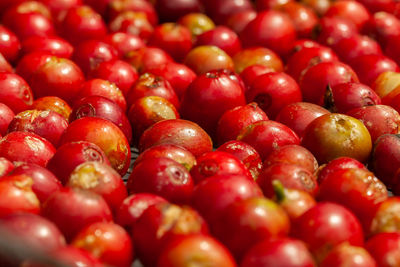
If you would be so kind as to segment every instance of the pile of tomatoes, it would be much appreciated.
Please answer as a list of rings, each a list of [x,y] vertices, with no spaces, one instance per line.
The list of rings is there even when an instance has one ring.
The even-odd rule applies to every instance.
[[[0,247],[21,247],[21,251],[0,248],[0,266],[46,267],[53,266],[91,267],[154,267],[313,267],[396,267],[400,265],[400,191],[400,3],[395,0],[20,0],[1,0],[0,5],[0,235]]]

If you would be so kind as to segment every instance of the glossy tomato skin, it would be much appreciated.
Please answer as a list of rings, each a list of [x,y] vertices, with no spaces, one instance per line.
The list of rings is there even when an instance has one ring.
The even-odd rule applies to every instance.
[[[273,184],[275,180],[280,181],[285,188],[302,190],[307,192],[314,196],[318,193],[318,184],[316,179],[313,173],[302,167],[293,164],[283,163],[276,163],[268,166],[265,165],[258,178],[257,182],[262,190],[266,197],[271,198],[275,195]]]
[[[248,170],[252,176],[255,181],[260,173],[263,165],[260,156],[256,150],[251,146],[246,143],[237,140],[233,140],[225,143],[218,147],[216,151],[221,151],[229,153],[241,160]]]
[[[361,168],[350,168],[348,169],[341,169],[336,171],[325,177],[325,178],[320,184],[318,199],[322,201],[329,201],[338,203],[346,207],[356,215],[363,224],[365,228],[367,223],[371,218],[381,202],[385,201],[388,197],[388,193],[385,185],[381,181],[377,179],[373,173]]]
[[[8,127],[10,123],[13,119],[15,115],[14,113],[6,104],[0,103],[0,135],[4,136],[5,135],[6,135]]]
[[[397,37],[400,33],[400,23],[398,19],[394,15],[384,11],[382,12],[377,12],[372,15],[370,19],[365,25],[363,32],[369,36],[375,39],[384,47],[385,47],[390,39]]]
[[[318,163],[312,153],[305,148],[301,146],[297,145],[286,145],[272,152],[265,160],[263,164],[266,167],[272,165],[276,163],[286,163],[300,166],[308,170],[312,174],[316,172],[318,167]]]
[[[353,246],[347,244],[343,244],[334,248],[321,263],[320,266],[323,267],[344,266],[349,265],[356,267],[360,266],[371,267],[376,267],[378,266],[374,259],[365,248],[361,247]]]
[[[8,106],[14,113],[18,113],[25,110],[29,108],[33,101],[33,93],[28,83],[20,76],[16,74],[11,73],[1,72],[0,75],[0,85],[2,89],[0,95],[0,101],[4,104]]]
[[[192,46],[192,36],[190,30],[186,27],[177,23],[168,22],[158,25],[154,30],[148,41],[148,45],[162,48],[166,52],[172,57],[175,61],[180,62],[184,59],[187,53],[191,50]]]
[[[314,103],[322,106],[324,103],[324,98],[327,90],[327,86],[334,86],[341,83],[350,82],[359,82],[357,75],[350,66],[340,62],[322,62],[309,68],[304,72],[300,78],[299,84],[301,89],[304,101]]]
[[[264,46],[272,49],[280,55],[287,54],[296,38],[296,30],[293,23],[287,15],[279,11],[268,10],[258,13],[254,20],[250,21],[243,30],[240,36],[242,42],[245,47],[258,46]]]
[[[101,195],[110,207],[112,211],[116,211],[128,194],[124,183],[121,177],[113,168],[106,164],[97,162],[84,162],[75,168],[73,172],[72,172],[66,185],[72,187],[85,189]]]
[[[269,67],[278,72],[283,71],[283,63],[279,56],[272,50],[262,46],[254,46],[256,47],[245,48],[238,52],[233,58],[234,63],[235,71],[240,74],[244,69],[252,65],[257,64],[263,65]]]
[[[332,113],[330,114],[326,114],[312,121],[307,127],[302,140],[302,145],[312,152],[320,164],[326,163],[336,158],[344,156],[352,157],[362,162],[366,162],[368,159],[372,149],[371,137],[367,129],[361,121],[347,115],[336,113]]]
[[[334,62],[339,60],[337,56],[333,50],[327,47],[323,46],[315,46],[311,47],[305,47],[297,51],[290,55],[287,61],[286,68],[286,72],[294,78],[298,82],[303,73],[308,68],[321,62]]]
[[[10,123],[8,127],[8,132],[22,131],[31,132],[36,134],[42,137],[51,142],[54,147],[58,147],[61,136],[68,126],[68,121],[60,114],[54,111],[48,110],[43,111],[37,110],[26,110],[17,114],[16,114],[14,118]]]
[[[2,25],[0,27],[0,52],[8,62],[14,62],[18,57],[21,48],[21,44],[18,38],[15,34],[15,33],[10,30],[6,27]]]
[[[62,184],[54,174],[47,169],[38,165],[30,163],[25,163],[15,167],[9,175],[25,175],[29,177],[33,180],[32,190],[36,195],[40,202],[43,203],[54,193],[62,188]]]
[[[266,113],[269,118],[274,119],[282,108],[289,104],[302,101],[302,94],[300,89],[297,83],[293,78],[288,75],[284,73],[277,73],[271,72],[257,77],[246,92],[246,98],[247,102],[256,102],[262,110]]]
[[[387,267],[391,267],[400,264],[400,253],[399,255],[400,248],[399,243],[400,237],[399,233],[393,232],[395,233],[381,233],[374,236],[368,240],[365,245],[366,248],[375,260],[379,266]]]
[[[321,166],[318,171],[318,182],[321,183],[329,176],[333,175],[338,171],[344,169],[362,169],[367,170],[367,168],[359,161],[353,158],[349,157],[340,157],[330,161],[326,164]]]
[[[52,144],[47,140],[33,133],[27,132],[15,131],[17,132],[11,132],[1,139],[0,144],[0,156],[4,157],[13,162],[20,162],[33,163],[45,167],[50,159],[52,158],[56,150]]]
[[[297,3],[294,1],[289,1],[283,5],[279,5],[277,9],[285,12],[289,16],[293,23],[295,27],[298,38],[308,38],[312,36],[312,31],[317,24],[319,20],[316,13],[313,9],[306,5],[302,3]]]
[[[111,165],[120,175],[124,175],[127,171],[131,160],[131,153],[129,144],[123,132],[112,122],[98,117],[84,117],[72,122],[64,133],[61,138],[60,145],[71,142],[82,141],[86,141],[94,143],[101,148],[106,155]]]
[[[241,43],[238,36],[234,31],[229,28],[225,26],[218,26],[215,28],[205,32],[198,36],[197,36],[195,46],[208,45],[214,45],[220,48],[225,51],[228,55],[233,56],[241,50]]]
[[[45,38],[38,36],[33,36],[26,39],[22,42],[21,54],[24,55],[34,52],[39,51],[46,52],[53,55],[64,58],[69,58],[73,55],[74,47],[70,43],[63,39],[59,37],[54,36],[50,36]]]
[[[126,33],[122,32],[118,32],[114,33],[111,33],[103,37],[102,41],[111,45],[116,49],[120,58],[124,58],[129,52],[140,48],[145,47],[145,43],[140,38],[140,37],[133,34]]]
[[[146,209],[146,210],[134,224],[132,230],[132,235],[133,241],[137,248],[137,254],[139,259],[148,266],[154,266],[157,262],[163,247],[166,242],[174,237],[179,235],[196,234],[208,234],[208,228],[202,217],[193,209],[188,206],[179,206],[168,203],[158,203]]]
[[[173,61],[172,59],[166,52],[159,48],[153,47],[144,47],[135,50],[128,53],[126,60],[141,74],[147,72],[151,69],[156,67],[167,63]]]
[[[356,35],[358,34],[358,30],[356,26],[350,21],[344,18],[338,17],[325,17],[320,20],[317,30],[317,38],[316,38],[318,42],[324,45],[331,46],[336,44],[341,39]]]
[[[191,175],[185,167],[177,162],[169,158],[159,157],[161,158],[152,158],[144,159],[134,167],[128,179],[127,187],[130,193],[151,193],[159,195],[174,203],[181,203],[185,204],[190,202],[194,186],[194,182]]]
[[[344,242],[347,242],[352,245],[357,246],[363,246],[363,233],[361,225],[358,219],[346,208],[340,205],[329,202],[321,202],[310,209],[297,219],[295,221],[292,225],[292,235],[306,243],[310,251],[319,263],[333,247]],[[318,232],[314,230],[318,228]]]
[[[91,79],[84,82],[81,87],[79,92],[74,100],[74,103],[85,97],[96,95],[105,97],[111,100],[117,104],[125,113],[127,109],[127,105],[126,100],[121,90],[117,86],[116,84],[104,79],[98,79],[94,78],[96,79]]]
[[[187,149],[196,157],[204,153],[213,150],[212,141],[209,135],[197,124],[187,120],[174,119],[176,120],[171,120],[161,121],[155,124],[146,130],[141,137],[139,143],[139,151],[141,152],[150,147],[155,145],[171,143],[172,144],[179,145]]]
[[[162,267],[182,267],[192,263],[198,263],[213,266],[233,267],[237,266],[230,252],[218,241],[211,236],[200,234],[189,234],[185,235],[181,235],[171,239],[171,241],[167,242],[162,251],[157,266]]]
[[[284,209],[289,218],[292,223],[299,217],[301,216],[310,209],[315,206],[317,202],[312,195],[303,190],[291,189],[284,188],[279,181],[274,181],[273,184],[275,195],[273,199]]]
[[[133,103],[129,109],[128,114],[128,118],[133,128],[133,140],[136,145],[139,142],[140,138],[144,131],[154,124],[158,122],[163,120],[174,119],[179,119],[180,115],[175,107],[171,102],[164,98],[159,96],[146,96],[138,99]]]
[[[249,249],[244,256],[240,266],[243,267],[272,266],[299,267],[314,267],[316,265],[311,255],[306,246],[302,241],[290,238],[280,238],[273,240],[268,240],[262,241],[256,244]]]
[[[73,246],[84,249],[88,251],[102,262],[116,267],[124,267],[128,266],[133,262],[134,256],[134,249],[132,241],[128,233],[120,226],[111,222],[97,222],[92,224],[91,224],[81,230],[75,237],[71,244]]]
[[[55,95],[70,103],[78,93],[81,85],[84,81],[84,76],[80,68],[72,61],[68,59],[52,56],[50,60],[40,66],[35,73],[32,74],[29,80],[33,92],[36,97],[51,96]]]
[[[99,64],[105,61],[109,61],[117,58],[117,51],[110,45],[104,42],[96,40],[85,40],[75,47],[72,59],[81,69],[86,75],[90,73],[93,69],[97,68]]]
[[[16,213],[5,217],[0,220],[0,225],[28,244],[42,251],[50,252],[61,248],[65,246],[66,244],[65,238],[55,224],[45,218],[41,217],[41,216],[29,213]]]
[[[220,219],[210,224],[211,229],[214,235],[231,250],[237,259],[241,259],[246,251],[255,244],[266,239],[286,236],[289,232],[290,224],[289,218],[281,207],[271,200],[261,197],[255,197],[238,201],[232,204],[222,211]]]
[[[204,32],[209,30],[215,28],[215,24],[211,18],[206,15],[206,14],[198,12],[194,13],[190,13],[183,16],[178,20],[178,23],[187,27],[191,32],[194,37],[199,35]]]
[[[108,27],[109,31],[114,32],[124,32],[137,35],[143,40],[147,41],[151,35],[154,30],[153,26],[148,20],[146,15],[142,12],[127,10],[118,14],[109,22]]]
[[[72,110],[68,103],[61,99],[61,98],[54,96],[46,96],[48,97],[43,97],[35,99],[31,107],[32,109],[41,110],[51,110],[56,112],[60,114],[67,120],[69,119],[69,116]]]
[[[39,214],[41,210],[40,209],[40,203],[34,192],[32,191],[33,179],[27,176],[23,175],[12,175],[14,176],[3,177],[0,181],[0,218],[10,215],[23,212],[28,213]]]
[[[341,17],[349,20],[355,24],[358,30],[361,30],[366,22],[369,20],[370,16],[369,12],[364,5],[358,2],[350,2],[342,0],[331,4],[330,8],[326,12],[324,16],[327,17]]]
[[[249,177],[247,178],[252,179],[250,172],[242,162],[234,156],[228,153],[220,151],[213,151],[211,152],[205,153],[198,157],[196,159],[197,164],[192,168],[190,172],[193,179],[196,184],[197,184],[204,180],[216,175],[239,175]]]
[[[164,64],[160,65],[154,66],[147,71],[154,74],[158,76],[162,76],[170,83],[179,99],[181,100],[184,93],[192,81],[196,78],[196,74],[188,67],[186,65],[170,61]]]
[[[94,222],[111,221],[112,219],[112,214],[110,209],[107,204],[101,196],[86,190],[75,188],[65,187],[52,195],[42,206],[42,215],[56,224],[69,242],[82,228]]]
[[[386,200],[382,201],[376,209],[372,212],[370,220],[366,222],[368,227],[366,230],[367,234],[371,236],[381,233],[385,233],[396,232],[399,230],[398,224],[399,218],[398,212],[400,208],[400,197],[388,197]]]
[[[164,157],[172,159],[181,164],[189,171],[196,165],[196,157],[188,150],[181,146],[172,144],[159,144],[161,145],[156,145],[149,148],[139,154],[134,163],[134,166],[140,162],[145,159],[152,158]]]
[[[293,144],[300,145],[300,140],[296,133],[286,126],[278,122],[269,120],[270,121],[260,121],[252,124],[243,129],[237,138],[237,140],[245,142],[249,144],[255,148],[260,155],[263,161],[272,151],[278,148],[285,145]]]
[[[142,12],[145,16],[148,21],[153,25],[155,25],[158,23],[158,19],[157,14],[152,4],[146,1],[128,1],[110,0],[108,7],[108,10],[104,10],[108,13],[104,14],[111,19],[116,17],[119,13],[124,13],[122,12],[129,11]],[[95,0],[94,3],[91,4],[97,6],[97,2]],[[90,0],[85,0],[88,1],[92,1]]]
[[[359,83],[347,82],[349,83],[344,83],[338,84],[330,88],[327,95],[325,97],[325,106],[333,112],[346,113],[352,109],[358,108],[366,106],[377,105],[381,104],[381,99],[369,86]]]
[[[151,206],[160,203],[167,203],[167,200],[157,195],[149,193],[139,193],[137,194],[132,194],[124,199],[116,212],[115,218],[115,222],[127,229],[131,229],[136,221],[137,221],[146,209]]]
[[[273,69],[263,65],[259,64],[255,64],[247,67],[240,73],[240,76],[244,83],[246,87],[244,88],[246,88],[245,93],[247,90],[253,82],[257,77],[270,72],[274,72],[274,70]]]
[[[157,76],[153,74],[149,73],[143,73],[127,92],[126,95],[127,104],[129,107],[135,103],[139,99],[146,96],[157,96],[162,97],[166,99],[174,105],[177,110],[180,106],[180,102],[174,90],[169,82],[161,76]]]
[[[276,121],[282,123],[290,128],[301,138],[303,137],[305,130],[310,123],[315,119],[325,114],[331,113],[328,110],[318,105],[307,102],[296,102],[298,103],[293,103],[283,107],[276,117]]]
[[[222,211],[228,207],[231,204],[237,201],[254,197],[262,197],[262,192],[256,183],[245,176],[229,175],[220,175],[218,176],[210,177],[197,185],[196,186],[193,193],[192,204],[202,215],[206,219],[209,224],[219,220]]]
[[[138,79],[138,74],[135,68],[126,62],[122,60],[114,59],[115,60],[105,61],[101,63],[94,69],[90,72],[88,76],[92,78],[98,78],[106,80],[115,84],[122,92],[126,96],[131,87]]]
[[[374,105],[370,106],[366,106],[353,109],[346,113],[351,116],[360,120],[367,128],[370,134],[373,144],[381,136],[385,134],[398,134],[400,125],[400,116],[398,112],[393,108],[389,106],[385,105]]]
[[[98,117],[106,119],[114,123],[123,132],[129,143],[132,141],[132,129],[128,119],[124,112],[116,103],[109,99],[105,97],[93,95],[81,99],[76,102],[72,111],[70,115],[69,121],[71,122],[80,118],[87,117]]]
[[[100,147],[93,143],[85,141],[78,141],[74,142],[68,142],[64,144],[59,147],[54,155],[48,163],[47,168],[56,175],[59,180],[64,184],[66,184],[72,171],[80,164],[89,161],[95,161],[109,165],[110,165],[109,161],[107,157]]]

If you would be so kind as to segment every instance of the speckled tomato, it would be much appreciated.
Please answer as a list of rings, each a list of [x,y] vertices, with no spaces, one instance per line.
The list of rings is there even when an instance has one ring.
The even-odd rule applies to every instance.
[[[0,141],[0,156],[4,157],[12,162],[20,162],[33,163],[45,167],[48,162],[53,156],[56,150],[52,144],[47,140],[33,133],[27,132],[15,131],[17,132],[12,132],[3,137]]]
[[[298,103],[293,103],[283,107],[276,117],[276,121],[277,121],[287,126],[293,130],[298,136],[302,138],[305,130],[310,123],[315,119],[321,116],[330,112],[324,108],[318,105],[306,102],[296,102]]]
[[[120,13],[110,20],[108,27],[110,31],[114,33],[117,32],[125,32],[130,34],[134,34],[140,37],[142,40],[147,41],[153,32],[154,30],[153,25],[148,21],[147,16],[143,12],[139,12],[127,10]]]
[[[232,109],[225,111],[218,121],[216,135],[217,140],[219,145],[227,141],[235,140],[243,128],[251,124],[259,121],[268,120],[268,117],[263,110],[259,107],[257,103],[252,102],[244,106],[238,106]]]
[[[277,204],[271,200],[261,197],[256,197],[237,201],[223,210],[220,219],[210,224],[211,229],[214,235],[231,250],[237,259],[241,259],[246,251],[255,244],[266,239],[287,236],[290,226],[290,221],[284,210]]]
[[[140,260],[147,266],[154,266],[157,262],[163,246],[166,242],[175,236],[179,235],[196,234],[208,234],[208,228],[202,217],[193,209],[188,206],[179,206],[168,203],[158,203],[146,209],[142,215],[135,223],[132,229],[132,233],[133,241],[137,249],[137,254]]]
[[[375,177],[375,175],[367,170],[359,168],[349,168],[345,169],[340,169],[329,174],[320,184],[318,199],[322,201],[329,201],[338,203],[348,208],[357,216],[364,227],[368,227],[367,225],[373,215],[379,204],[387,199],[388,195],[387,189],[383,183]]]
[[[295,221],[292,225],[292,236],[293,236],[305,242],[308,248],[319,263],[336,245],[346,242],[351,245],[358,246],[363,246],[364,241],[362,228],[359,221],[352,212],[340,205],[329,202],[321,202],[310,209],[297,219]]]
[[[0,157],[0,177],[3,177],[10,173],[14,168],[15,167],[13,163],[7,159],[3,157]]]
[[[237,266],[230,252],[218,241],[211,236],[200,234],[188,234],[175,237],[171,241],[167,242],[162,251],[158,263],[157,267],[184,267],[191,264],[203,264],[212,267],[222,266],[227,267],[235,267]]]
[[[44,138],[52,143],[54,147],[58,147],[61,136],[68,126],[68,121],[60,114],[54,111],[48,110],[26,110],[15,115],[15,116],[8,126],[8,133],[18,131],[22,131],[31,132],[36,134]]]
[[[141,152],[150,147],[155,145],[166,144],[173,144],[181,146],[188,150],[196,157],[206,152],[211,151],[213,147],[211,138],[198,124],[185,120],[176,119],[174,120],[167,120],[158,122],[146,130],[141,137],[139,143],[139,151]]]
[[[72,122],[78,119],[85,117],[96,117],[103,118],[112,122],[123,132],[129,143],[132,141],[132,129],[128,119],[123,110],[114,102],[108,98],[96,95],[92,95],[81,99],[76,102],[72,111],[70,115],[69,121]]]
[[[128,114],[128,118],[132,126],[133,130],[133,140],[136,145],[139,142],[140,138],[144,131],[154,124],[160,121],[164,120],[175,119],[179,119],[180,115],[173,104],[165,98],[158,96],[146,96],[138,99],[133,103],[129,109]]]
[[[243,267],[274,266],[299,267],[312,267],[316,266],[312,256],[303,242],[299,240],[290,238],[280,238],[273,240],[265,240],[251,247],[244,256],[240,266]]]
[[[374,209],[370,211],[371,215],[368,221],[366,221],[367,227],[366,232],[369,236],[373,236],[380,233],[385,233],[398,232],[400,228],[399,225],[400,218],[399,214],[400,208],[400,197],[390,197],[385,200],[379,203],[379,205]]]
[[[106,155],[112,166],[120,175],[124,175],[127,171],[131,160],[131,153],[129,144],[123,132],[113,123],[105,119],[94,117],[84,117],[71,123],[64,133],[61,138],[60,145],[70,142],[79,141],[86,141],[94,143],[102,149]]]
[[[343,114],[335,113],[330,113],[317,118],[309,124],[305,131],[302,141],[302,145],[312,152],[320,164],[326,163],[336,158],[346,156],[351,157],[365,163],[368,159],[372,149],[371,137],[367,129],[362,122],[352,117]]]
[[[71,173],[67,183],[67,186],[85,189],[101,195],[111,209],[111,210],[115,212],[127,196],[127,189],[120,175],[112,168],[106,164],[93,161],[95,162],[85,162],[77,166]]]
[[[248,169],[254,180],[256,180],[260,173],[263,165],[259,154],[253,147],[248,144],[241,141],[236,140],[232,140],[223,144],[217,148],[217,151],[221,151],[229,153],[241,160],[246,167]]]
[[[255,148],[260,155],[263,161],[272,151],[278,148],[285,145],[293,144],[300,145],[300,140],[296,133],[286,126],[278,122],[274,121],[262,121],[251,124],[242,130],[240,134],[238,135],[237,140],[245,142],[249,144]]]
[[[34,192],[32,190],[33,181],[30,177],[23,175],[15,175],[1,178],[0,183],[0,218],[13,214],[23,212],[36,214],[40,214],[40,203]]]
[[[138,1],[114,0],[103,0],[106,4],[106,14],[104,14],[110,18],[113,18],[119,14],[125,11],[129,11],[142,12],[146,18],[152,25],[156,25],[158,23],[158,19],[157,14],[152,4],[146,1],[141,1],[143,0]],[[96,7],[99,1],[94,0],[84,0],[87,2],[91,1]]]
[[[15,113],[23,111],[29,108],[33,101],[33,94],[31,89],[27,82],[20,76],[16,74],[11,73],[1,72],[0,75],[0,86],[2,89],[0,92],[0,102],[6,105]]]
[[[169,158],[160,157],[158,158],[148,158],[143,160],[134,167],[128,179],[127,186],[130,193],[151,193],[159,195],[172,202],[185,204],[189,203],[193,192],[194,182],[188,170],[181,164]]]
[[[318,184],[314,175],[306,169],[300,166],[292,164],[284,163],[277,163],[267,166],[265,165],[258,178],[257,181],[265,196],[271,199],[275,194],[273,186],[273,181],[280,181],[285,188],[302,190],[307,192],[314,196],[318,193]]]
[[[221,175],[210,177],[197,185],[193,193],[192,204],[202,215],[206,219],[209,224],[219,220],[222,212],[224,210],[231,204],[237,202],[237,201],[254,197],[262,197],[262,192],[256,183],[245,176],[229,175]]]
[[[71,241],[74,236],[83,228],[90,224],[95,222],[112,221],[112,214],[110,209],[107,204],[101,196],[92,192],[86,190],[75,188],[65,187],[56,192],[43,204],[41,214],[46,218],[52,221],[60,230],[64,235],[68,241]]]
[[[72,110],[68,103],[61,99],[61,98],[54,96],[48,96],[46,97],[38,98],[34,100],[33,104],[31,105],[31,109],[42,110],[51,110],[56,112],[60,114],[67,120],[69,120],[69,117]]]
[[[124,199],[124,200],[116,211],[115,220],[118,224],[128,229],[131,229],[136,221],[137,221],[146,209],[151,206],[160,203],[167,203],[168,201],[161,197],[157,195],[148,193],[139,193],[137,194],[133,194]]]
[[[11,171],[10,175],[25,175],[29,177],[33,180],[32,190],[35,194],[41,203],[44,203],[52,194],[56,192],[62,188],[62,184],[54,174],[47,169],[38,165],[30,163],[23,163],[25,164],[18,165]]]
[[[191,170],[194,165],[196,165],[196,159],[194,155],[188,150],[178,145],[170,144],[159,144],[161,145],[156,145],[149,148],[139,154],[134,163],[134,166],[140,162],[145,159],[152,158],[164,157],[172,159],[181,164],[189,171]]]
[[[134,249],[132,241],[128,233],[120,226],[111,222],[97,222],[87,226],[80,231],[74,238],[71,245],[88,251],[95,257],[105,264],[117,267],[126,267],[133,263],[134,255]]]

